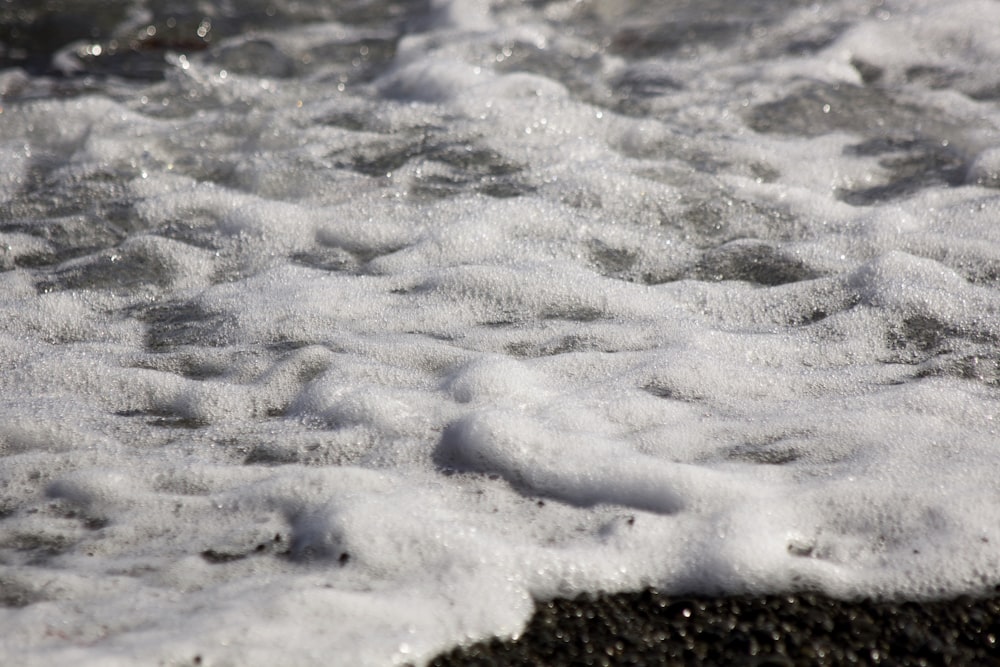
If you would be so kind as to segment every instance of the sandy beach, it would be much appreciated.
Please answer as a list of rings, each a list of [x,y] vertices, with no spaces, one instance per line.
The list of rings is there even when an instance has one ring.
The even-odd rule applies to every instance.
[[[539,605],[525,633],[515,640],[495,639],[460,648],[431,660],[433,667],[487,665],[752,665],[760,667],[867,665],[916,666],[1000,664],[997,640],[1000,635],[1000,599],[963,597],[934,601],[840,601],[818,594],[714,597],[706,596],[667,596],[648,588],[638,593],[578,597],[572,600],[558,599]]]

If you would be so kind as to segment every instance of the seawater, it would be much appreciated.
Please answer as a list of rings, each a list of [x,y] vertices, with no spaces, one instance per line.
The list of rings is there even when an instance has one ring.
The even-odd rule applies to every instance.
[[[417,664],[460,641],[520,633],[536,599],[655,586],[667,592],[825,592],[835,596],[932,597],[992,591],[1000,582],[1000,298],[1000,4],[984,0],[952,2],[872,0],[643,3],[631,0],[259,2],[214,5],[177,0],[7,3],[0,11],[0,595],[4,661],[27,665],[356,665]]]

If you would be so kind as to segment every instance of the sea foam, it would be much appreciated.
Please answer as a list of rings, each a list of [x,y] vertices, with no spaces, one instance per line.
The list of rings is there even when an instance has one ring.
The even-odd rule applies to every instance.
[[[19,30],[39,38],[3,52],[0,160],[0,597],[5,659],[20,664],[418,664],[458,642],[521,632],[536,599],[655,586],[669,593],[822,591],[837,596],[931,597],[991,591],[1000,583],[996,415],[1000,364],[998,148],[997,9],[993,3],[869,2],[665,5],[597,0],[590,2],[258,3],[236,12],[159,2],[136,4],[123,14],[93,2],[94,30],[50,43],[38,12],[19,13]]]

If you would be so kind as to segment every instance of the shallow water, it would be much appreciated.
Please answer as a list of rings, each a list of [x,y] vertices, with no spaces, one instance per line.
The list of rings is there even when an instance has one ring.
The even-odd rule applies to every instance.
[[[415,664],[460,641],[520,633],[536,599],[654,585],[666,592],[768,592],[815,589],[837,596],[936,596],[992,590],[1000,583],[1000,459],[995,421],[1000,393],[1000,195],[1000,6],[993,2],[712,2],[288,2],[221,4],[136,0],[130,3],[9,3],[0,12],[0,312],[0,612],[7,659],[23,664]]]

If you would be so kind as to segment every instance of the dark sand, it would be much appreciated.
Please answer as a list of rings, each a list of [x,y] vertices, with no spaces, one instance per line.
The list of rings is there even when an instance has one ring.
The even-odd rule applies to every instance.
[[[702,665],[718,666],[865,665],[983,666],[1000,665],[1000,598],[961,598],[937,601],[840,601],[818,594],[719,597],[701,596],[673,597],[648,589],[638,593],[578,597],[573,600],[559,599],[539,604],[524,634],[517,641],[494,639],[454,650],[431,660],[430,665]]]

